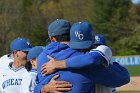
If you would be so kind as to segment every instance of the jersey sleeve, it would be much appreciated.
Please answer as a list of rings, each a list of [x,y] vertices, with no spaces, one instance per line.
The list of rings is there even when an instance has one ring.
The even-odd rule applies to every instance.
[[[108,64],[110,65],[106,67],[102,65],[100,65],[106,61],[104,57],[101,57],[103,56],[99,54],[101,53],[95,52],[89,52],[91,53],[87,53],[83,55],[77,56],[72,58],[66,59],[66,65],[67,69],[75,69],[90,68],[90,70],[88,74],[87,72],[87,76],[89,76],[94,84],[99,84],[109,87],[118,87],[128,83],[130,80],[130,76],[128,70],[123,67],[118,64],[119,63],[114,62],[114,64]]]
[[[38,57],[37,64],[37,70],[39,73],[43,64],[49,61],[48,57],[47,59],[47,53],[46,55],[43,51]]]
[[[96,52],[91,52],[89,53],[88,53],[81,55],[66,59],[66,68],[69,69],[73,69],[88,68],[90,66],[94,66],[104,63],[106,60],[105,59],[100,53]]]
[[[128,71],[126,71],[128,70],[118,64],[117,62],[114,62],[113,65],[111,64],[107,67],[106,68],[102,66],[101,65],[94,68],[90,68],[93,70],[90,70],[90,74],[89,74],[93,83],[98,84],[99,84],[109,87],[119,87],[128,83],[129,83],[130,79],[130,76]]]
[[[36,85],[34,89],[34,93],[41,93],[41,88],[43,87],[42,83],[40,83]]]

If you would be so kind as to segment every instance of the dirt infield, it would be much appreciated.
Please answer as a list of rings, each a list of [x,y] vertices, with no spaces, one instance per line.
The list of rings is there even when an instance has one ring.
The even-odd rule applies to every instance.
[[[130,83],[121,87],[117,88],[117,91],[140,91],[140,76],[134,76],[136,77],[131,77],[131,79]]]
[[[140,91],[118,91],[120,92],[115,92],[118,93],[140,93]]]

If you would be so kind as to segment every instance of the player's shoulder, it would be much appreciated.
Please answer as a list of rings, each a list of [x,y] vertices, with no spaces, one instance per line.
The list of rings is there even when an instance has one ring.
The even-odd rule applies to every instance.
[[[30,76],[33,80],[34,77],[35,79],[37,75],[37,72],[29,72]]]
[[[0,57],[0,62],[9,60],[13,60],[13,58],[9,55],[11,54],[5,54],[7,55],[2,55],[4,56]]]
[[[99,45],[97,48],[93,49],[91,49],[89,53],[93,53],[100,54],[104,57],[107,57],[111,59],[112,57],[112,51],[108,46],[104,45]]]
[[[30,81],[32,79],[31,74],[27,71],[28,72],[24,72],[22,75],[22,78],[26,80],[27,79]]]
[[[105,50],[111,49],[110,48],[110,47],[106,45],[100,45],[95,48],[90,50],[93,51],[97,51],[98,49],[98,51],[102,50],[100,51]]]
[[[8,58],[8,55],[7,54],[2,56],[1,55],[0,59],[7,58]]]
[[[3,68],[1,69],[5,68],[3,69],[8,68],[9,63],[12,62],[13,62],[13,57],[12,59],[11,54],[5,54],[7,55],[2,55],[4,56],[0,57],[0,69]]]

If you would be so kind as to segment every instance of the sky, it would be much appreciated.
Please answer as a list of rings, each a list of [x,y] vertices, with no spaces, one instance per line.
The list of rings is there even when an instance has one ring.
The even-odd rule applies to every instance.
[[[132,0],[133,3],[136,4],[140,3],[140,0]]]

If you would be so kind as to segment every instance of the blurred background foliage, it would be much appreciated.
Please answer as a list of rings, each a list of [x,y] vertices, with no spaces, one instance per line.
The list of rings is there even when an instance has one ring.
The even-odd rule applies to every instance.
[[[6,53],[10,52],[9,49],[9,45],[12,40],[17,37],[21,37],[28,38],[30,41],[32,45],[46,45],[46,39],[48,38],[47,31],[48,25],[53,21],[58,18],[62,18],[67,20],[71,22],[71,24],[78,21],[87,21],[92,24],[93,28],[94,28],[95,34],[101,34],[105,35],[108,44],[111,48],[113,50],[113,54],[114,56],[129,55],[136,55],[140,54],[140,5],[135,5],[130,1],[132,0],[0,0],[0,55],[6,54]]]

